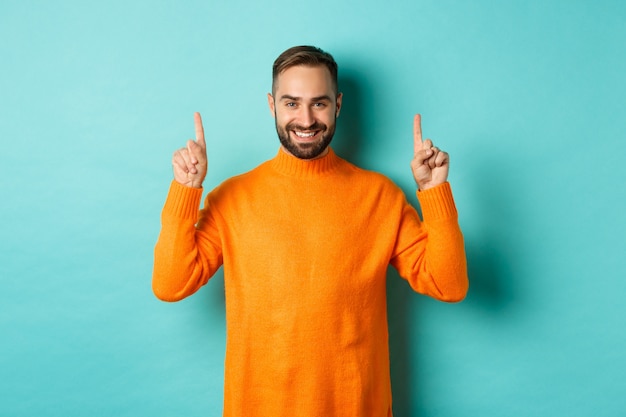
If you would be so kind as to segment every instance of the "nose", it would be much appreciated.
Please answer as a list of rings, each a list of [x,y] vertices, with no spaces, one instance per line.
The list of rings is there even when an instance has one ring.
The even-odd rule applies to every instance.
[[[300,120],[302,124],[303,127],[308,127],[314,124],[315,122],[315,118],[313,112],[311,108],[307,106],[303,106],[302,109],[300,116]]]

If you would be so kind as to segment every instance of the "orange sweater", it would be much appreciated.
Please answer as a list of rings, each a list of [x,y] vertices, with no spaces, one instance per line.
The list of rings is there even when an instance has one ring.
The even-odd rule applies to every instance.
[[[162,215],[162,229],[155,250],[153,289],[158,298],[168,301],[179,300],[196,292],[223,263],[226,298],[227,341],[225,367],[224,416],[267,417],[391,416],[391,399],[386,302],[386,268],[391,263],[416,291],[444,301],[461,301],[468,287],[463,241],[449,184],[418,193],[424,217],[423,224],[400,189],[384,176],[360,169],[340,158],[331,150],[325,157],[311,161],[299,160],[280,150],[275,158],[246,173],[227,180],[208,195],[203,209],[198,211],[202,190],[184,187],[173,181]]]

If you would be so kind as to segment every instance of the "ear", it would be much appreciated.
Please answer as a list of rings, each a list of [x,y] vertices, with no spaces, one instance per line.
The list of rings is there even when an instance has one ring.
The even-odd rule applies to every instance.
[[[336,100],[336,117],[338,117],[340,113],[342,103],[343,93],[338,93]]]
[[[268,104],[270,112],[271,113],[272,117],[275,117],[275,102],[273,97],[269,92],[267,95],[268,100]]]

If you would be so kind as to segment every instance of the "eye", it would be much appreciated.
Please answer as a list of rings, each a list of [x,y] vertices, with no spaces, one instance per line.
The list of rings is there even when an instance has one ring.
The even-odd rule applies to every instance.
[[[322,102],[317,102],[316,104],[315,102],[313,106],[316,108],[325,108],[327,106],[326,103]]]
[[[293,102],[286,102],[285,105],[286,107],[291,108],[295,108],[297,105],[297,103]]]

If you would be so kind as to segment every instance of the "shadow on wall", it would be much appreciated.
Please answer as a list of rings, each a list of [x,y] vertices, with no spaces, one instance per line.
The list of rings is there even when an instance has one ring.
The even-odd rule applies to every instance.
[[[521,233],[523,233],[524,221],[520,213],[516,213],[515,201],[511,201],[511,190],[523,189],[514,183],[515,159],[514,155],[502,155],[496,158],[490,155],[489,160],[482,160],[474,167],[468,168],[469,181],[465,181],[466,185],[471,187],[471,204],[475,207],[471,230],[464,231],[470,289],[466,303],[474,309],[486,310],[491,314],[511,310],[513,301],[519,301],[518,292],[515,288],[517,279],[523,279],[524,249],[519,247]]]
[[[340,76],[338,81],[340,90],[343,94],[343,101],[340,115],[337,121],[336,134],[332,143],[332,147],[339,156],[358,166],[362,166],[359,153],[361,150],[361,144],[369,141],[364,136],[365,129],[363,127],[363,110],[361,106],[363,102],[363,95],[359,85],[359,80],[354,76],[349,74]]]
[[[506,283],[503,280],[507,274],[506,269],[509,269],[505,264],[507,256],[502,251],[497,238],[491,238],[488,236],[482,236],[479,243],[475,238],[466,243],[466,251],[468,266],[468,274],[470,281],[470,292],[467,298],[466,303],[478,308],[488,310],[494,313],[500,312],[505,309],[510,305],[512,294],[512,290],[510,286],[510,282]]]

